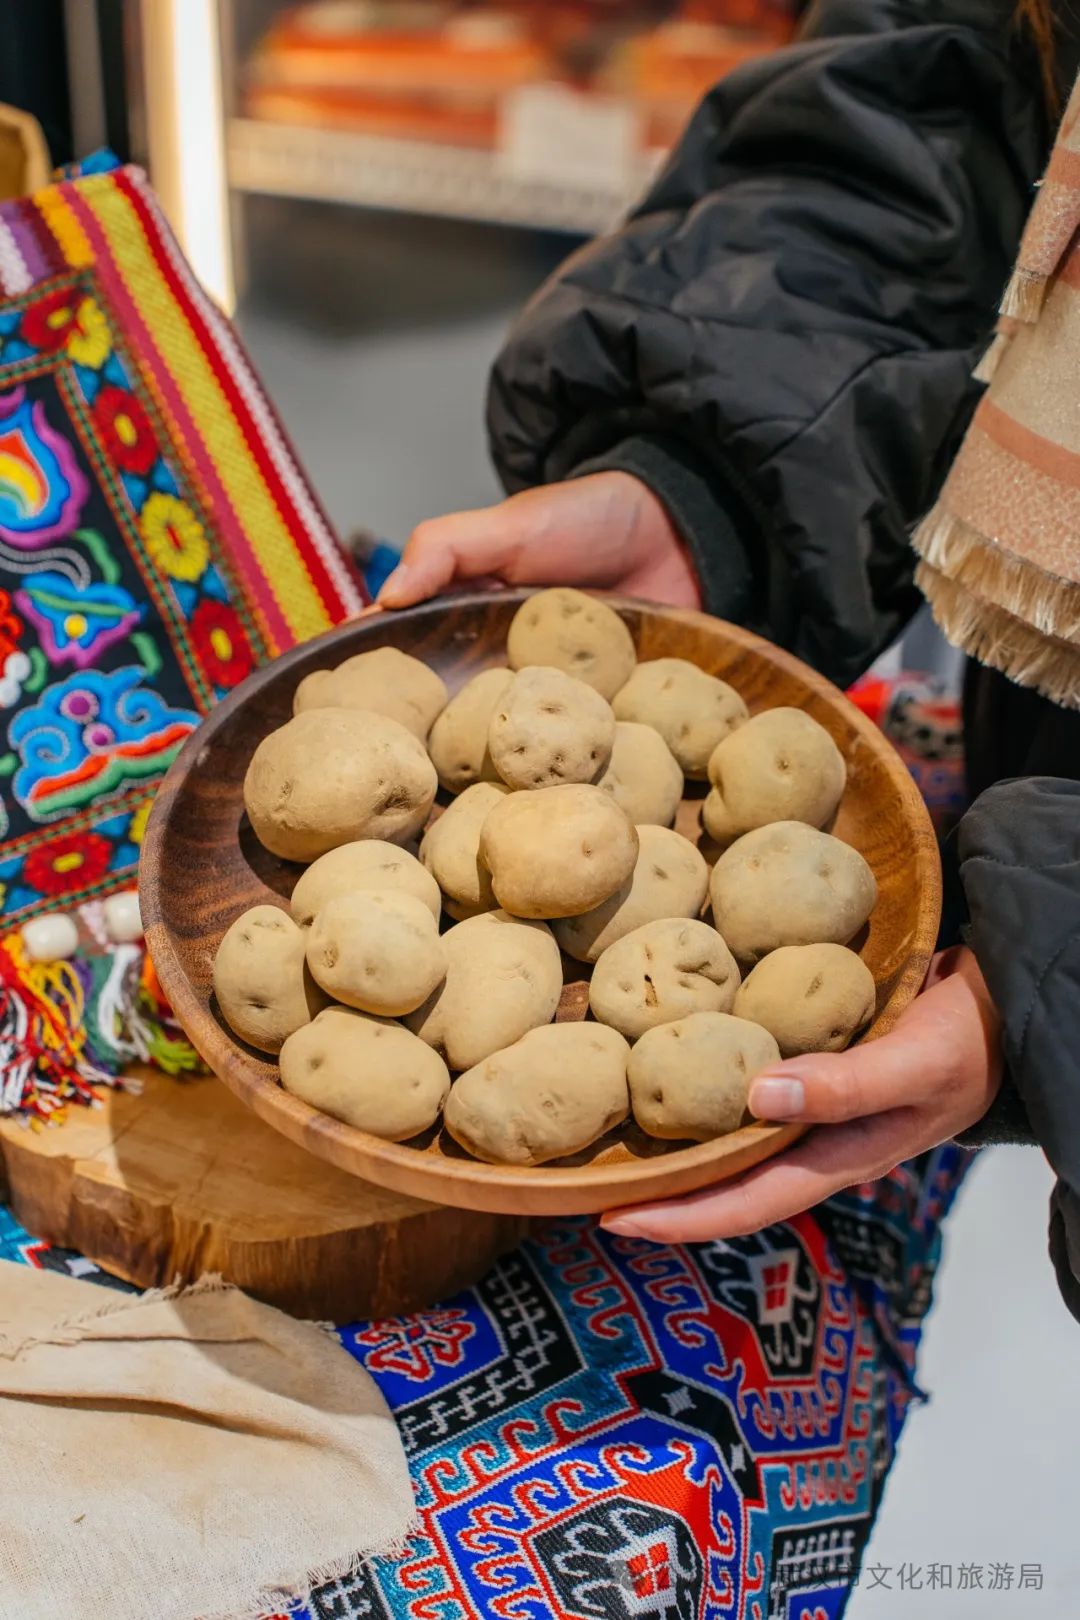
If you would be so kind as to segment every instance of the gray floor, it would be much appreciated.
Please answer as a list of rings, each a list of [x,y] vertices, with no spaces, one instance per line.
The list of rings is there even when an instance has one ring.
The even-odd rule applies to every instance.
[[[994,1149],[975,1166],[950,1225],[935,1306],[927,1330],[919,1378],[933,1399],[911,1415],[869,1553],[883,1583],[871,1591],[869,1575],[848,1606],[851,1620],[1023,1620],[1075,1612],[1080,1569],[1075,1522],[1074,1458],[1080,1433],[1079,1330],[1059,1302],[1044,1248],[1048,1167],[1035,1150]],[[248,220],[253,271],[240,323],[257,365],[336,524],[344,534],[362,527],[400,543],[423,517],[497,498],[484,447],[482,401],[487,367],[510,317],[557,257],[561,244],[504,233],[316,209],[259,205]],[[953,1565],[953,1590],[926,1590],[925,1565]],[[958,1590],[960,1563],[984,1566],[984,1590]],[[1042,1564],[1043,1590],[1017,1590],[1020,1564]],[[986,1591],[992,1563],[1013,1567],[1013,1585]],[[900,1589],[902,1564],[922,1586]]]

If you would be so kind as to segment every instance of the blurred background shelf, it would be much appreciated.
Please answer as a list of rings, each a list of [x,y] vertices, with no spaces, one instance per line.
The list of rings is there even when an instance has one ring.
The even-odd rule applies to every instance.
[[[227,121],[226,163],[229,186],[237,192],[322,201],[587,236],[610,228],[640,194],[663,160],[662,152],[644,155],[634,163],[629,184],[600,185],[578,182],[569,173],[559,180],[513,174],[500,152],[348,131],[236,117]]]

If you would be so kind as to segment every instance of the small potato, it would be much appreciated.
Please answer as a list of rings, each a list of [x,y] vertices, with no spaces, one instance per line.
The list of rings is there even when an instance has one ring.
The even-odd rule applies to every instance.
[[[288,915],[273,905],[258,905],[236,919],[222,939],[213,964],[213,987],[220,1011],[230,1028],[243,1040],[262,1051],[276,1053],[290,1034],[313,1019],[327,1000],[307,972],[304,958],[305,936]]]
[[[871,1020],[877,1003],[874,978],[860,956],[841,945],[828,943],[782,947],[769,954],[752,970],[736,996],[734,1008],[736,1015],[761,1025],[773,1035],[784,1058],[815,1052],[836,1052],[846,1047],[854,1034]]]
[[[423,742],[448,699],[447,689],[439,676],[419,660],[392,647],[383,647],[355,655],[333,669],[313,672],[299,684],[294,697],[294,714],[317,708],[343,708],[370,711],[396,720]]]
[[[489,871],[479,861],[479,845],[481,829],[489,811],[511,791],[502,783],[477,782],[452,802],[425,834],[420,846],[420,859],[445,897],[445,910],[459,921],[497,908]]]
[[[360,1130],[389,1141],[406,1141],[428,1129],[438,1118],[450,1088],[449,1072],[438,1054],[397,1024],[341,1007],[331,1007],[285,1043],[279,1059],[283,1088],[318,1110]]]
[[[396,721],[379,714],[351,709],[315,709],[298,715],[263,740],[254,753],[244,781],[244,803],[255,834],[267,849],[284,859],[309,863],[340,845],[369,837],[402,844],[421,830],[431,809],[437,784],[436,772],[417,738]]]
[[[532,1030],[511,1047],[494,1053],[455,1082],[445,1108],[445,1126],[455,1140],[476,1157],[491,1163],[536,1165],[582,1151],[628,1117],[629,1108],[626,1079],[628,1045],[618,1032],[590,1023],[565,1023]]]
[[[714,923],[739,961],[751,965],[780,946],[848,942],[865,923],[878,899],[875,875],[859,853],[837,838],[794,821],[775,823],[743,835],[722,854],[713,870],[710,887]]]
[[[603,772],[610,758],[615,736],[615,720],[610,705],[594,689],[556,669],[530,668],[519,671],[492,714],[488,741],[491,758],[502,780],[514,789],[535,789],[563,783],[591,783]]]
[[[650,1135],[669,1140],[708,1141],[738,1129],[744,1120],[751,1080],[780,1058],[777,1042],[767,1031],[743,1019],[717,1012],[703,1012],[648,1030],[633,1047],[628,1066],[628,1079],[634,1116],[640,1127]]]
[[[700,1012],[730,1012],[736,999],[740,973],[730,951],[718,932],[699,920],[671,918],[646,923],[609,946],[596,962],[590,985],[590,1007],[597,1020],[620,1031],[628,1040],[635,1041],[651,1028]]]
[[[660,733],[687,778],[706,779],[708,761],[719,743],[749,718],[743,699],[729,685],[680,658],[664,658],[639,664],[629,680],[612,701],[616,719],[647,724]]]
[[[588,684],[609,701],[626,682],[635,668],[636,654],[630,631],[616,612],[599,599],[572,588],[560,587],[537,592],[519,609],[511,624],[507,641],[507,655],[511,668],[518,670],[530,666],[547,666],[557,668]]]
[[[397,846],[380,839],[365,839],[339,846],[320,858],[301,875],[291,896],[291,909],[294,920],[303,927],[309,927],[316,913],[329,901],[351,893],[377,891],[392,891],[410,894],[427,906],[436,922],[441,919],[442,899],[437,882],[415,857]]]
[[[568,784],[525,793],[510,793],[489,812],[481,830],[480,859],[489,871],[499,905],[514,916],[540,918],[568,917],[588,911],[609,897],[631,876],[639,848],[639,834],[624,812],[597,786]]]
[[[325,904],[316,915],[307,936],[306,959],[313,978],[330,996],[350,1007],[383,1017],[395,1017],[416,1010],[445,977],[447,961],[430,908],[413,896],[399,892],[369,892],[344,895]]]
[[[428,739],[428,750],[443,788],[452,793],[460,793],[475,782],[500,780],[493,764],[488,747],[488,735],[491,718],[513,679],[512,671],[504,668],[486,669],[470,681],[452,698],[433,724]]]
[[[616,725],[614,746],[608,768],[595,784],[611,795],[636,825],[651,824],[670,826],[674,821],[684,790],[684,775],[666,743],[656,730],[650,726],[620,720]]]
[[[513,918],[503,911],[491,911],[458,924],[441,937],[448,964],[445,980],[406,1022],[412,1031],[442,1054],[452,1070],[467,1070],[500,1049],[510,1046],[531,1030],[549,1023],[557,1010],[563,986],[561,959],[554,937],[545,923]]]
[[[709,872],[704,859],[695,846],[672,829],[644,824],[638,828],[639,852],[632,875],[615,893],[591,911],[557,922],[554,931],[560,947],[568,954],[583,962],[595,962],[608,947],[644,924],[662,919],[698,917],[708,892]]]
[[[748,831],[778,821],[799,821],[820,829],[834,816],[846,784],[846,768],[842,755],[828,732],[801,709],[777,708],[756,715],[718,744],[709,761],[708,773],[712,788],[703,805],[703,820],[707,833],[723,848]]]

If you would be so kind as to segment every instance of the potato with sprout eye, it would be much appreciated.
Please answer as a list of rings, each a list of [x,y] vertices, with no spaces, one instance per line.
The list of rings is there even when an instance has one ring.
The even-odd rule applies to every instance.
[[[568,784],[525,793],[510,793],[488,813],[481,830],[479,857],[491,875],[494,892],[502,908],[516,916],[547,919],[576,915],[592,909],[616,891],[633,872],[639,846],[639,834],[623,811],[598,787],[582,784]]]
[[[739,983],[739,972],[733,956],[721,936],[705,923],[695,919],[668,918],[647,923],[611,944],[596,961],[590,984],[590,1007],[595,1019],[620,1031],[628,1040],[635,1041],[650,1028],[702,1011],[732,1012]]]
[[[442,897],[435,879],[414,856],[396,845],[377,839],[365,839],[339,846],[314,862],[297,880],[291,899],[291,909],[294,920],[303,927],[310,926],[316,913],[330,900],[355,892],[390,891],[406,893],[423,902],[438,923],[441,915]]]
[[[255,751],[244,779],[244,804],[257,839],[274,854],[288,860],[309,863],[342,844],[369,837],[404,843],[423,827],[433,803],[438,780],[421,742],[400,723],[379,714],[350,709],[316,709],[300,714],[263,739]]]
[[[759,962],[742,985],[735,1000],[734,1012],[761,1025],[775,1037],[784,1058],[815,1052],[836,1052],[847,1046],[853,1035],[871,1021],[876,1007],[876,986],[870,970],[856,953],[837,943],[779,947]]]
[[[504,784],[479,782],[468,788],[446,808],[425,834],[420,846],[420,858],[429,874],[433,875],[445,899],[445,909],[450,916],[459,921],[497,908],[490,874],[479,858],[480,833],[487,815],[510,791]]]
[[[273,905],[260,905],[246,911],[227,929],[216,954],[213,967],[213,988],[222,1017],[237,1036],[262,1051],[276,1053],[290,1034],[313,1019],[327,999],[307,973],[305,962],[305,934],[288,915]]]
[[[594,689],[555,669],[527,668],[518,672],[491,717],[488,740],[491,758],[503,782],[515,789],[543,788],[563,783],[592,783],[608,765],[615,737],[615,719],[610,706]]]
[[[499,910],[473,917],[448,930],[441,938],[447,961],[446,978],[419,1009],[407,1017],[407,1027],[442,1054],[452,1070],[470,1069],[496,1051],[512,1045],[532,1029],[552,1022],[564,987],[560,952],[551,931],[544,922],[514,918]]]
[[[533,1030],[512,1046],[495,1053],[461,1076],[454,1085],[444,1113],[446,1129],[461,1146],[478,1158],[493,1163],[537,1165],[584,1150],[628,1117],[629,1108],[626,1078],[628,1045],[616,1031],[586,1023],[563,1023]]]
[[[483,670],[466,684],[450,701],[435,721],[428,737],[428,750],[443,789],[458,794],[478,781],[500,781],[488,749],[488,734],[492,716],[513,679],[513,673],[504,667]]]
[[[728,684],[680,658],[664,658],[640,663],[625,686],[616,694],[612,704],[617,719],[652,726],[662,737],[685,775],[692,779],[706,779],[708,762],[719,742],[748,720],[748,711],[741,697]]]
[[[842,755],[828,732],[801,709],[777,708],[757,714],[718,744],[709,761],[708,772],[712,788],[703,805],[703,822],[711,838],[722,848],[750,830],[779,821],[799,821],[820,829],[834,816],[846,786],[846,768]]]
[[[672,829],[651,825],[638,826],[639,849],[635,867],[628,880],[612,895],[591,911],[556,922],[554,932],[562,950],[581,961],[594,962],[612,943],[646,923],[665,918],[691,918],[699,915],[708,890],[709,874],[705,860],[695,846]]]
[[[330,996],[348,1006],[377,1016],[396,1017],[416,1010],[446,975],[446,959],[436,924],[426,904],[400,891],[346,894],[329,902],[317,912],[307,936],[306,955],[312,977]]]
[[[844,944],[852,938],[869,918],[878,897],[874,874],[860,853],[833,836],[793,821],[776,823],[743,835],[722,854],[713,869],[710,888],[714,923],[740,963],[753,964],[780,946],[825,943]]]
[[[649,726],[618,720],[615,730],[615,739],[609,764],[596,785],[611,795],[636,825],[651,824],[670,826],[675,819],[684,791],[684,776],[666,743],[656,730]]]
[[[331,1007],[285,1042],[279,1059],[282,1087],[319,1111],[378,1138],[395,1142],[407,1141],[430,1128],[438,1118],[450,1089],[450,1075],[438,1054],[399,1025],[342,1007]]]
[[[635,1120],[647,1134],[667,1140],[709,1141],[738,1129],[745,1121],[750,1084],[756,1075],[780,1060],[777,1042],[766,1030],[741,1018],[718,1012],[703,1012],[648,1030],[635,1044],[628,1063],[628,1081]]]
[[[333,669],[315,671],[300,682],[294,697],[294,714],[317,708],[337,708],[356,709],[378,713],[396,720],[423,743],[436,718],[447,704],[447,690],[440,677],[421,661],[392,647],[382,647],[354,655]]]
[[[603,601],[570,587],[559,587],[535,593],[516,613],[509,629],[507,644],[508,661],[514,670],[532,666],[555,667],[592,687],[608,700],[626,683],[635,668],[636,654],[631,633],[619,615]]]

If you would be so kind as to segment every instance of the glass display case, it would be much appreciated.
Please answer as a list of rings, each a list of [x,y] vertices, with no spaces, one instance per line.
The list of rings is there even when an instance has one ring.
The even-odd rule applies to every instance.
[[[580,235],[603,230],[638,196],[706,89],[733,66],[776,47],[790,35],[796,0],[291,0],[141,0],[142,99],[153,175],[201,276],[228,303],[244,258],[234,198],[267,194]]]

